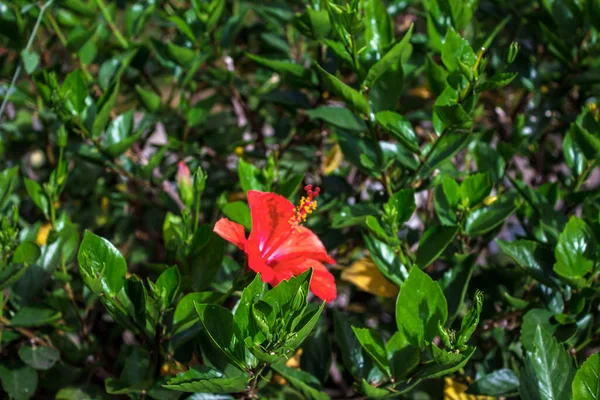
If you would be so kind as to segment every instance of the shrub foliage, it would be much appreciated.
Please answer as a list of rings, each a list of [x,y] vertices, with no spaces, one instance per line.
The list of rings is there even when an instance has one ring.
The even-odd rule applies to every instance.
[[[0,380],[4,398],[102,399],[115,397],[140,399],[331,398],[485,399],[489,396],[529,399],[600,399],[598,267],[600,263],[600,119],[596,101],[600,88],[600,2],[596,0],[116,0],[1,0],[0,5],[0,214]],[[249,191],[272,192],[267,201],[248,204]],[[293,211],[308,184],[321,189]]]

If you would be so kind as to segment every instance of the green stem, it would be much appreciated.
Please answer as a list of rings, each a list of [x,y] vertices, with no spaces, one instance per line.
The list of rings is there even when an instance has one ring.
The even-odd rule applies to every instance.
[[[421,161],[418,167],[415,171],[412,177],[414,178],[418,178],[420,173],[423,168],[428,162],[431,156],[432,155],[444,136],[448,131],[446,127],[442,132],[425,156]],[[406,178],[402,183],[401,187],[404,187],[406,183]],[[411,179],[409,178],[408,178],[409,181]]]
[[[32,45],[42,20],[44,14],[46,9],[52,4],[54,0],[50,0],[40,7],[40,11],[37,19],[24,51],[24,52],[28,52]],[[0,120],[3,115],[9,99],[10,95],[14,88],[22,70],[22,62],[20,62],[14,74],[1,106],[0,107]]]
[[[120,32],[114,23],[108,9],[102,0],[94,0],[100,9],[110,29],[113,33],[119,42],[121,46],[126,50],[129,46],[127,41]]]
[[[588,164],[586,168],[580,176],[579,174],[574,190],[575,192],[579,191],[580,187],[584,183],[586,178],[589,173],[593,168],[595,164],[594,160],[588,162]]]
[[[371,121],[367,119],[367,125],[370,132],[373,143],[375,147],[379,165],[382,170],[381,172],[382,178],[382,182],[387,193],[389,197],[393,197],[393,192],[391,187],[391,183],[388,175],[385,169],[385,162],[383,153],[380,146],[379,141],[376,130]]]

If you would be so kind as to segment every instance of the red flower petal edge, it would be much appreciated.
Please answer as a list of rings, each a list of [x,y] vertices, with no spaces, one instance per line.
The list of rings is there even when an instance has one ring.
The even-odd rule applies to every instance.
[[[252,230],[247,240],[242,226],[223,217],[215,224],[214,232],[226,240],[234,244],[246,253],[250,269],[261,274],[262,280],[274,286],[283,280],[287,280],[304,272],[310,268],[314,269],[309,289],[318,297],[325,301],[330,302],[336,298],[337,292],[334,277],[322,263],[336,263],[327,253],[325,247],[317,236],[307,228],[299,225],[316,206],[314,199],[318,194],[318,189],[313,192],[311,187],[307,186],[308,197],[303,198],[299,207],[295,207],[290,201],[278,194],[251,190],[247,193],[252,220]]]

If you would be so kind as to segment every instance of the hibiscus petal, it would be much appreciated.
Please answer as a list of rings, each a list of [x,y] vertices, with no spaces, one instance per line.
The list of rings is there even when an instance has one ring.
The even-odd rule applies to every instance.
[[[275,277],[272,283],[274,286],[283,280],[288,280],[293,276],[299,275],[308,269],[313,268],[312,278],[310,284],[310,290],[319,298],[327,302],[333,301],[337,296],[337,291],[334,277],[323,264],[318,261],[310,259],[306,259],[303,261],[294,261],[282,263],[278,263],[274,265]]]
[[[266,254],[270,251],[272,247],[277,246],[279,241],[290,232],[291,226],[289,221],[294,214],[294,205],[283,196],[274,193],[251,190],[247,194],[252,220],[252,229],[249,240],[255,240],[261,253]]]
[[[265,282],[272,283],[275,277],[275,274],[273,269],[265,263],[260,252],[257,244],[254,239],[249,239],[246,244],[245,252],[247,253],[248,267],[257,273],[260,273],[262,281]]]
[[[231,221],[226,218],[221,218],[215,225],[213,231],[226,240],[236,245],[239,249],[244,250],[246,242],[245,231],[243,226],[237,223]]]
[[[328,254],[321,240],[311,231],[307,228],[301,226],[296,229],[271,253],[266,261],[270,264],[274,262],[282,263],[297,258],[312,259],[331,264],[336,263]]]

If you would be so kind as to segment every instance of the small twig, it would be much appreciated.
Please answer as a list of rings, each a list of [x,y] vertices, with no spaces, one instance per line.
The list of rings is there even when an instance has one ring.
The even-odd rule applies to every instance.
[[[94,0],[100,9],[110,29],[113,33],[117,39],[120,45],[125,49],[129,47],[128,43],[114,23],[110,14],[106,6],[102,0]]]

